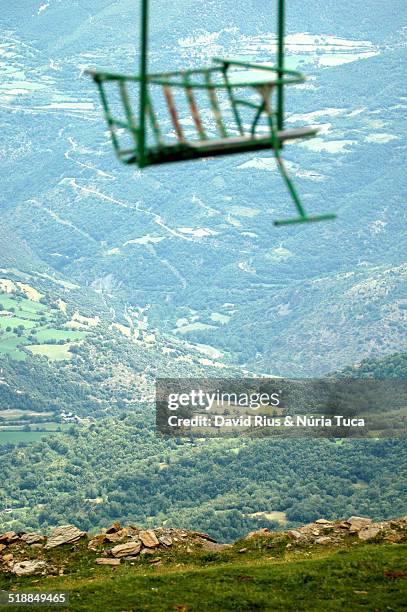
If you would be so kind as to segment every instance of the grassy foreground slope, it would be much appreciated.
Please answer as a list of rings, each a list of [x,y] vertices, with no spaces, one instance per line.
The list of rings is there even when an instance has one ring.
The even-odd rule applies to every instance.
[[[407,596],[407,544],[376,542],[363,543],[348,541],[339,546],[308,546],[287,543],[287,537],[282,535],[275,541],[267,536],[238,541],[230,548],[221,552],[206,552],[198,548],[160,553],[160,557],[144,555],[114,567],[94,565],[94,556],[83,543],[75,546],[65,545],[51,552],[56,566],[55,575],[68,555],[70,563],[65,575],[36,576],[17,578],[8,574],[0,574],[0,587],[5,590],[66,591],[69,595],[69,608],[57,607],[71,612],[101,610],[117,611],[144,610],[154,612],[170,610],[186,611],[259,610],[309,611],[330,610],[403,610]],[[27,609],[22,606],[8,609]]]
[[[175,571],[159,570],[143,574],[132,569],[124,571],[111,581],[104,576],[91,580],[61,581],[59,586],[72,589],[71,610],[101,610],[107,602],[110,610],[134,609],[155,611],[172,610],[324,610],[339,610],[376,609],[401,610],[407,596],[406,581],[386,577],[386,568],[400,567],[403,562],[405,568],[405,550],[389,546],[373,548],[367,546],[357,551],[341,551],[299,560],[292,559],[286,562],[272,563],[265,558],[249,563],[216,564],[205,568],[186,568]]]

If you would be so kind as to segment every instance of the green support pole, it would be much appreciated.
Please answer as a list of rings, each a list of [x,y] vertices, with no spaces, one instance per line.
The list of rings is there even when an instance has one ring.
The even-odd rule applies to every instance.
[[[278,35],[277,50],[277,60],[278,76],[279,80],[282,80],[284,76],[283,69],[284,71],[284,48],[285,26],[284,28],[285,20],[285,0],[278,0],[278,30],[277,37]],[[277,122],[278,130],[280,131],[284,129],[284,85],[279,83],[277,91]]]
[[[142,0],[141,9],[142,13],[141,36],[140,78],[140,89],[139,112],[139,127],[138,150],[138,163],[139,167],[144,167],[146,164],[146,116],[147,94],[147,48],[148,26],[148,0]]]

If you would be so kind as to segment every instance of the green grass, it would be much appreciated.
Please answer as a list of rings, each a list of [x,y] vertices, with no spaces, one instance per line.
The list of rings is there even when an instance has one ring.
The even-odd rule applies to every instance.
[[[69,612],[109,610],[109,612],[129,610],[157,612],[171,610],[205,612],[209,610],[214,612],[231,610],[252,612],[257,610],[314,612],[360,610],[402,610],[407,600],[406,560],[407,544],[367,544],[327,550],[315,546],[307,551],[298,551],[297,555],[282,549],[256,550],[254,543],[244,542],[249,548],[248,556],[238,553],[238,548],[243,546],[242,541],[226,553],[185,553],[178,557],[166,551],[156,553],[164,559],[160,566],[148,564],[149,557],[139,558],[131,563],[126,562],[116,569],[94,565],[95,553],[90,553],[84,544],[76,548],[66,546],[46,553],[58,567],[70,556],[71,563],[66,567],[64,576],[18,578],[0,574],[1,589],[66,590],[70,597]]]
[[[41,355],[45,356],[49,359],[55,361],[62,360],[66,360],[70,359],[72,355],[69,350],[71,345],[69,344],[58,345],[50,344],[39,344],[37,345],[27,345],[26,349],[35,355]]]
[[[18,306],[17,305],[16,299],[9,295],[11,294],[0,293],[0,302],[4,307],[5,310],[9,310],[10,308]]]
[[[6,444],[17,444],[21,442],[27,443],[36,442],[45,437],[56,435],[66,432],[72,425],[69,423],[60,423],[49,421],[51,422],[39,423],[29,423],[31,431],[24,431],[23,429],[27,422],[25,422],[20,425],[9,426],[0,428],[0,446]]]
[[[0,316],[0,328],[5,329],[9,327],[13,328],[22,325],[26,329],[30,329],[34,326],[36,322],[31,320],[15,316],[10,317],[4,316]]]
[[[38,441],[45,436],[49,435],[53,435],[60,432],[52,432],[28,431],[28,432],[19,430],[15,431],[5,430],[0,430],[0,446],[6,444],[17,444],[21,442],[28,443],[34,442]]]
[[[17,348],[17,345],[23,345],[27,343],[27,336],[30,332],[37,324],[43,313],[47,320],[48,325],[52,318],[52,314],[50,310],[47,306],[25,298],[17,298],[11,294],[0,293],[0,304],[2,304],[5,310],[16,309],[12,316],[4,316],[4,310],[0,315],[0,330],[6,330],[8,326],[13,329],[21,325],[25,328],[22,335],[18,336],[11,332],[0,337],[0,354],[5,354],[17,360],[24,360],[28,357],[24,352]]]
[[[8,355],[14,359],[18,360],[22,360],[26,359],[26,354],[16,347],[24,343],[23,338],[15,335],[10,335],[8,336],[0,338],[0,354],[2,353]]]
[[[17,311],[15,312],[24,313],[27,315],[38,314],[43,311],[46,315],[51,313],[49,307],[38,302],[36,302],[27,298],[22,298],[18,300],[10,294],[0,294],[0,303],[4,306],[5,310],[9,310],[9,309],[14,307]]]
[[[198,322],[194,322],[189,324],[178,327],[175,330],[175,332],[183,334],[185,334],[196,331],[201,331],[211,329],[216,329],[215,326],[205,323]]]
[[[35,422],[30,425],[32,430],[37,429],[43,431],[43,433],[53,432],[57,432],[58,429],[64,430],[66,431],[72,427],[72,423],[60,423],[53,421],[41,423],[35,423]]]
[[[86,335],[86,332],[73,330],[64,329],[48,328],[44,328],[37,332],[36,336],[39,342],[46,342],[52,340],[65,340],[70,341],[83,339]]]
[[[257,517],[256,516],[265,518],[270,521],[275,521],[279,523],[281,525],[285,525],[287,522],[286,512],[276,511],[271,511],[269,512],[258,512],[250,514],[246,516]]]
[[[30,417],[53,416],[53,412],[41,412],[23,409],[15,408],[9,408],[4,410],[0,410],[0,418],[6,420],[15,420],[26,416]]]
[[[86,337],[87,332],[67,329],[58,329],[54,327],[48,327],[55,319],[54,313],[48,306],[26,298],[17,298],[11,294],[0,293],[0,302],[5,310],[16,309],[12,316],[5,316],[0,313],[0,330],[4,330],[8,327],[15,328],[23,325],[24,330],[21,336],[17,336],[12,331],[0,337],[0,354],[5,354],[15,359],[22,360],[27,359],[27,353],[17,348],[17,345],[24,345],[33,355],[43,355],[52,360],[63,360],[70,359],[71,355],[69,351],[70,345],[58,346],[47,344],[51,341],[64,341],[68,343],[74,341],[81,340]],[[36,334],[37,343],[30,346],[28,338],[30,333]],[[40,321],[41,317],[45,317],[44,321]]]

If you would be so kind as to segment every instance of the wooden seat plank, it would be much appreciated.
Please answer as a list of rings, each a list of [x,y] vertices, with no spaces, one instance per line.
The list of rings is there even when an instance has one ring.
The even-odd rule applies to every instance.
[[[270,135],[258,136],[241,136],[218,139],[214,140],[188,141],[187,145],[197,150],[204,149],[208,149],[227,148],[235,146],[244,145],[252,142],[260,144],[266,143],[270,144]],[[319,128],[310,126],[304,126],[306,127],[288,129],[277,132],[278,138],[283,141],[314,136],[318,132]]]

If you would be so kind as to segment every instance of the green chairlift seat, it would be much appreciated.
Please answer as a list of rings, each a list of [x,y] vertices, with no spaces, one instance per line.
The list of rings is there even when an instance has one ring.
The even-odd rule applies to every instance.
[[[210,67],[154,74],[147,73],[148,0],[141,0],[142,14],[140,75],[136,76],[88,70],[97,85],[115,153],[120,161],[126,164],[137,164],[139,168],[159,164],[269,149],[273,150],[277,165],[292,197],[298,213],[297,217],[274,221],[275,226],[331,219],[335,218],[335,214],[307,215],[281,157],[281,149],[286,141],[312,137],[319,131],[314,127],[284,129],[284,88],[288,85],[298,85],[306,80],[302,73],[284,68],[284,0],[279,0],[278,29],[278,63],[276,67],[248,62],[216,58]],[[165,131],[154,99],[158,90],[164,100],[159,109],[166,108],[165,126],[171,125],[171,133]],[[194,131],[184,129],[184,120],[180,118],[180,94],[187,105],[186,109]],[[111,99],[113,89],[120,108],[119,114]],[[204,101],[204,110],[199,110],[198,97]],[[122,145],[123,133],[131,143]],[[276,111],[274,107],[274,92],[276,92]]]

